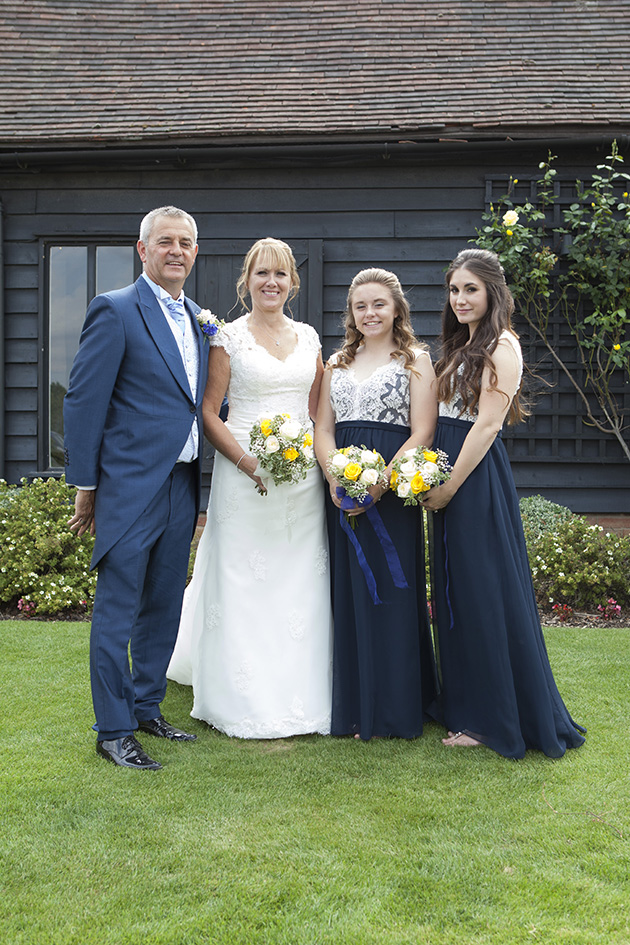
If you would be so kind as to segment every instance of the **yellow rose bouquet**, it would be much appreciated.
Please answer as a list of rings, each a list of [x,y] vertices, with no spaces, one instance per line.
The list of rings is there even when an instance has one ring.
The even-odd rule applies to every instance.
[[[338,494],[342,501],[343,510],[355,508],[355,501],[361,504],[366,500],[369,488],[382,480],[385,468],[385,462],[382,456],[376,451],[363,447],[350,446],[332,451],[329,455],[327,466],[328,471],[339,481]]]
[[[432,450],[421,446],[408,450],[393,461],[390,482],[390,488],[401,498],[405,500],[403,504],[415,506],[421,504],[421,497],[423,493],[449,479],[451,472],[447,454],[440,450]]]
[[[268,418],[262,418],[254,424],[250,432],[250,450],[258,460],[260,466],[271,478],[276,485],[283,483],[295,483],[305,478],[308,470],[315,465],[312,434],[308,429],[288,414],[278,414]]]

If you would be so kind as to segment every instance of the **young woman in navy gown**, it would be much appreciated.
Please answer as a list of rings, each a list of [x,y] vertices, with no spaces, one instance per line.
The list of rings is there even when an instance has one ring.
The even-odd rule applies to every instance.
[[[482,249],[465,249],[452,262],[446,276],[447,299],[442,315],[442,353],[436,365],[439,418],[434,446],[447,452],[453,468],[451,479],[425,494],[424,507],[434,512],[435,556],[434,604],[436,609],[438,663],[442,691],[436,713],[448,728],[447,746],[486,746],[507,757],[521,758],[527,749],[537,749],[554,758],[583,743],[582,728],[573,721],[560,696],[549,663],[537,609],[514,482],[500,432],[505,418],[511,423],[522,420],[525,412],[519,396],[522,371],[521,348],[510,323],[514,305],[497,255]]]
[[[393,736],[412,738],[422,734],[424,709],[435,697],[433,656],[427,612],[422,517],[420,508],[407,507],[388,488],[387,482],[369,488],[372,504],[348,511],[356,530],[351,532],[340,510],[339,481],[326,470],[330,450],[352,445],[379,451],[388,464],[404,451],[419,445],[431,446],[437,417],[437,404],[432,386],[434,375],[429,352],[415,340],[407,302],[397,277],[384,269],[368,269],[357,274],[350,287],[345,318],[345,337],[342,349],[332,356],[324,373],[315,430],[315,452],[329,484],[328,517],[332,583],[334,630],[332,735],[351,735],[363,739]],[[375,580],[375,592],[371,593],[358,554],[359,549]],[[394,544],[388,550],[381,526]]]

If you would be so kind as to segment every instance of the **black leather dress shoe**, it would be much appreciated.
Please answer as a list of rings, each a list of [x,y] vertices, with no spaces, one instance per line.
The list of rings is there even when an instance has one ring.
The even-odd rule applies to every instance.
[[[158,737],[165,738],[176,741],[194,741],[198,737],[194,734],[187,733],[174,727],[167,722],[162,715],[154,719],[139,721],[138,724],[139,730],[143,731]]]
[[[109,740],[97,740],[95,751],[118,766],[134,768],[141,770],[158,770],[162,768],[161,764],[155,761],[146,754],[139,743],[133,735],[128,735],[120,738]]]

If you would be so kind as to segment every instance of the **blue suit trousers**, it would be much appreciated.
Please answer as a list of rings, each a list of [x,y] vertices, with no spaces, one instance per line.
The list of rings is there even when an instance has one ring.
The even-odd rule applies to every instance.
[[[177,635],[186,580],[191,538],[196,512],[196,463],[178,463],[146,509],[128,531],[100,560],[90,640],[90,665],[92,692],[98,738],[102,740],[122,737],[136,731],[139,721],[157,717],[166,691],[166,673]]]

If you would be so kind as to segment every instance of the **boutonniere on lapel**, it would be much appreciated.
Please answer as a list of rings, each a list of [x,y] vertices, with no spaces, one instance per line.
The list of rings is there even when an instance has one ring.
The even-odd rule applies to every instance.
[[[214,336],[218,331],[224,327],[226,321],[219,318],[207,309],[202,309],[197,313],[196,318],[203,334],[208,338]]]

